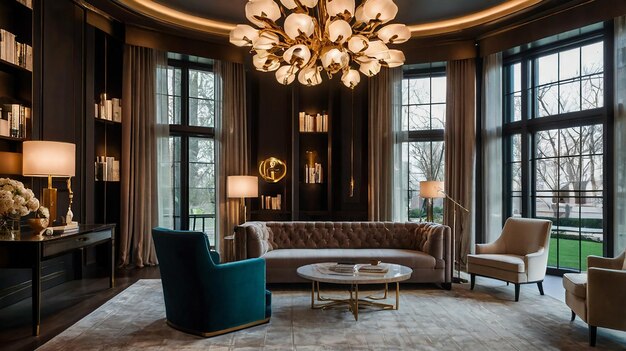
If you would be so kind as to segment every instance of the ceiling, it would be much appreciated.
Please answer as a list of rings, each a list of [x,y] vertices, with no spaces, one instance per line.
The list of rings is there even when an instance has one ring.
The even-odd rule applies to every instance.
[[[394,0],[399,8],[399,12],[394,23],[403,23],[408,25],[413,37],[424,37],[455,33],[498,21],[505,18],[519,15],[532,8],[536,8],[553,0]],[[131,12],[144,17],[177,27],[220,37],[226,37],[237,24],[249,23],[245,18],[245,5],[249,0],[114,0],[113,2]],[[357,0],[357,5],[362,2]]]
[[[506,2],[505,0],[394,0],[400,10],[395,22],[402,23],[410,25],[455,18],[481,11],[499,4]],[[244,8],[248,0],[206,1],[208,0],[154,0],[156,2],[173,9],[193,14],[202,17],[232,23],[246,23]]]

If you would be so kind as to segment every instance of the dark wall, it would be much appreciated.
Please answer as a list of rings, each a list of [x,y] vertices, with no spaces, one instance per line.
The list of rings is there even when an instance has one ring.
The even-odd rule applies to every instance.
[[[261,211],[258,199],[251,200],[252,220],[367,220],[367,79],[363,79],[360,85],[353,92],[341,84],[338,75],[330,81],[324,76],[325,82],[319,86],[310,88],[302,86],[296,82],[289,86],[283,86],[276,81],[273,73],[264,73],[253,70],[248,70],[248,112],[251,146],[250,174],[258,175],[258,166],[261,161],[271,156],[287,161],[287,176],[278,183],[273,184],[260,180],[259,194],[282,194],[288,200],[284,201],[283,211]],[[330,178],[325,183],[321,192],[314,189],[300,186],[304,151],[298,147],[314,137],[298,134],[297,116],[299,111],[314,112],[328,111],[331,121],[331,133],[330,138],[331,155]],[[356,188],[353,197],[349,197],[350,161],[350,149],[352,134],[354,134],[354,167]],[[312,143],[325,143],[322,141],[313,139]],[[352,120],[354,116],[354,133],[352,129]],[[326,163],[326,155],[320,158]]]
[[[92,156],[86,157],[85,150],[90,141],[85,135],[85,42],[85,10],[70,0],[35,0],[34,4],[33,17],[33,49],[34,53],[33,92],[33,118],[32,139],[68,142],[76,144],[76,175],[72,180],[72,188],[75,192],[72,208],[75,221],[84,222],[87,218],[85,204],[93,198],[85,189],[86,171]],[[14,269],[1,269],[0,274],[0,308],[30,296],[31,278],[30,270]],[[74,264],[83,264],[82,255],[69,254],[43,262],[42,283],[44,289],[74,278]],[[58,216],[64,216],[68,208],[69,198],[65,179],[54,179],[54,185],[58,190]],[[47,185],[45,179],[24,179],[36,194],[40,194],[42,188]]]

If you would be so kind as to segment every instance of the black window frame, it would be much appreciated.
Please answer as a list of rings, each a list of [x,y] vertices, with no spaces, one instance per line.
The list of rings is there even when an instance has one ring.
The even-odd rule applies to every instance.
[[[214,73],[214,69],[213,64],[197,62],[193,62],[185,60],[168,58],[168,67],[176,68],[181,70],[181,85],[180,100],[181,98],[180,124],[169,124],[169,137],[180,137],[180,207],[180,217],[179,221],[174,220],[174,227],[180,222],[180,228],[174,228],[181,230],[189,230],[190,226],[189,199],[189,139],[195,137],[210,139],[215,140],[216,133],[215,126],[211,127],[193,126],[189,125],[189,117],[190,113],[189,108],[189,70],[195,70],[206,71]],[[211,215],[206,215],[206,218],[212,218],[216,221],[216,214]],[[217,191],[217,182],[214,187]],[[215,244],[217,241],[217,234],[215,238]],[[217,213],[217,200],[216,202],[216,211]],[[214,227],[217,228],[217,222]]]
[[[401,144],[416,142],[443,142],[445,151],[445,124],[443,129],[433,129],[411,130],[403,131],[397,142]],[[428,67],[421,68],[405,69],[403,72],[403,79],[422,78],[430,78],[432,82],[432,78],[443,77],[445,78],[447,73],[447,64],[434,66],[430,63]],[[410,203],[411,195],[411,189],[407,186],[407,193],[406,195]],[[410,204],[407,208],[407,220],[411,221],[410,212]],[[408,171],[406,182],[410,184],[410,175]],[[432,97],[431,99],[430,105],[432,105]],[[446,98],[446,107],[448,102]],[[432,90],[432,83],[431,84],[431,92]]]
[[[521,205],[522,217],[531,217],[536,211],[536,188],[534,176],[536,155],[534,135],[538,132],[563,128],[601,124],[603,128],[603,211],[603,254],[608,257],[613,255],[614,241],[613,218],[613,138],[612,134],[614,81],[613,66],[613,22],[605,22],[603,28],[574,37],[504,56],[503,61],[503,87],[508,84],[509,76],[505,73],[509,65],[521,62],[522,94],[522,113],[520,121],[510,121],[507,115],[506,89],[502,91],[503,100],[502,109],[503,131],[503,170],[504,187],[502,199],[504,212],[503,221],[512,215],[511,201],[512,195],[512,177],[510,164],[513,156],[511,136],[519,134],[521,139]],[[536,69],[532,69],[532,77],[529,71],[539,57],[595,43],[603,41],[604,51],[604,107],[540,117],[535,117],[535,89]],[[578,271],[565,268],[548,266],[548,273],[556,275]],[[580,257],[581,265],[584,258]]]

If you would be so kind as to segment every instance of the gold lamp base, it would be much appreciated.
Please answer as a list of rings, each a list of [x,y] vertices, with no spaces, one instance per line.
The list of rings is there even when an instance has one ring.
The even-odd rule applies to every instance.
[[[57,220],[57,189],[52,187],[52,177],[48,177],[48,188],[42,189],[42,200],[41,205],[49,209],[50,217],[50,224]]]

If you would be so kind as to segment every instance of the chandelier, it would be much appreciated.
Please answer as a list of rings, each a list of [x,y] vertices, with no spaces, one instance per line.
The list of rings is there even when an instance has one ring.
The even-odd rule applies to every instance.
[[[341,80],[344,85],[352,89],[360,82],[360,73],[368,77],[378,74],[382,67],[397,67],[404,64],[405,57],[402,51],[388,48],[387,44],[398,44],[408,41],[411,36],[409,28],[403,24],[387,24],[395,18],[398,11],[397,5],[391,0],[365,0],[357,8],[354,0],[291,0],[280,0],[280,5],[272,0],[250,0],[245,7],[246,18],[257,27],[239,24],[230,33],[230,42],[235,45],[251,47],[253,66],[261,72],[274,72],[278,82],[287,86],[297,79],[304,86],[315,86],[322,82],[322,71],[326,72],[329,80],[333,75],[341,73]],[[281,27],[278,20],[285,17]]]

